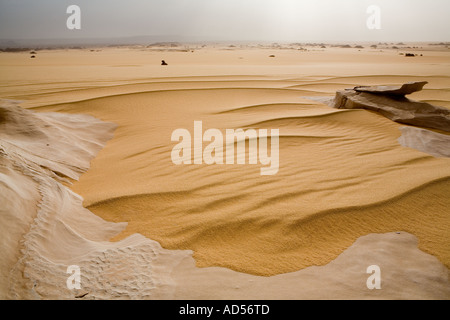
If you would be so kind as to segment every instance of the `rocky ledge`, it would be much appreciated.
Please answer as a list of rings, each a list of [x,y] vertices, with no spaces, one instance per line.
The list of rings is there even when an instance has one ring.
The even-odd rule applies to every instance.
[[[345,90],[337,91],[333,106],[339,109],[364,109],[377,112],[390,119],[397,122],[410,125],[450,132],[450,110],[446,108],[432,105],[428,103],[410,100],[405,96],[421,90],[429,82],[412,82],[397,86],[361,86]]]

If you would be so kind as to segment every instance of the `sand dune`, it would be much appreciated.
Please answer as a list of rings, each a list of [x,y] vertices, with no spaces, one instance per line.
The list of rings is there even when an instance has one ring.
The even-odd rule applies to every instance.
[[[442,195],[437,195],[433,207],[434,216],[430,218],[440,227],[427,229],[422,223],[404,225],[418,212],[407,209],[413,198],[427,193],[427,184],[447,178],[450,172],[447,160],[437,159],[413,150],[403,148],[397,141],[401,133],[396,123],[365,111],[335,111],[326,106],[300,99],[306,93],[293,90],[270,88],[231,88],[186,89],[122,94],[47,107],[46,110],[91,114],[119,125],[115,137],[93,162],[92,169],[72,188],[75,192],[83,194],[85,206],[107,220],[130,222],[127,230],[117,239],[139,232],[161,243],[165,248],[193,250],[198,267],[223,266],[237,271],[263,275],[275,275],[329,262],[369,230],[355,228],[359,214],[345,224],[335,216],[353,211],[367,213],[387,210],[371,223],[374,232],[405,230],[417,235],[422,233],[421,248],[438,256],[448,265],[448,248],[442,235],[446,233],[445,215],[447,206]],[[174,166],[170,160],[171,144],[168,139],[175,128],[193,128],[193,121],[202,118],[205,128],[277,128],[281,129],[280,146],[281,172],[275,176],[261,179],[256,166]],[[315,218],[329,216],[331,229],[312,226]],[[397,207],[382,205],[412,193],[419,193]],[[385,188],[385,181],[390,181],[390,188]],[[281,259],[270,259],[276,253]],[[336,237],[337,232],[347,234]],[[292,106],[302,100],[302,105]],[[441,189],[446,189],[444,180]]]
[[[448,158],[438,158],[398,142],[404,126],[367,110],[337,110],[307,97],[321,98],[345,87],[427,80],[429,89],[412,95],[416,100],[439,100],[444,108],[449,102],[450,77],[440,72],[441,67],[429,67],[431,58],[415,65],[405,61],[392,67],[398,57],[363,55],[342,62],[339,55],[328,62],[326,53],[306,55],[296,66],[297,53],[285,53],[282,65],[263,65],[263,58],[258,56],[254,65],[243,67],[222,52],[217,54],[218,64],[211,68],[191,61],[180,53],[171,53],[166,60],[186,61],[180,68],[171,63],[167,72],[145,64],[140,51],[134,56],[137,67],[115,60],[79,73],[77,82],[59,74],[50,74],[34,86],[29,83],[45,66],[37,66],[26,81],[7,73],[0,92],[2,97],[23,100],[22,106],[37,111],[39,128],[49,125],[51,129],[39,130],[38,144],[4,132],[5,142],[35,151],[28,157],[37,172],[28,174],[11,169],[18,160],[14,158],[2,166],[9,195],[22,198],[20,210],[28,212],[14,232],[16,239],[22,238],[35,217],[39,232],[26,237],[23,245],[29,254],[20,255],[11,243],[2,270],[15,266],[17,272],[25,270],[26,278],[10,285],[12,297],[50,297],[73,298],[74,292],[60,290],[56,284],[64,281],[66,264],[80,264],[87,270],[88,298],[128,297],[225,298],[229,297],[280,298],[321,297],[412,298],[448,298],[448,268],[450,264],[450,226],[449,209],[450,167]],[[195,120],[203,120],[203,128],[232,129],[241,128],[280,129],[280,169],[278,175],[261,177],[259,165],[173,165],[171,133],[179,127],[192,131]],[[364,287],[366,276],[364,268],[369,263],[389,266],[388,289],[372,296]],[[53,210],[36,210],[35,203],[46,194]],[[325,276],[346,268],[354,268],[335,281]],[[57,275],[38,281],[42,274],[55,268]],[[61,176],[79,180],[69,189]],[[109,271],[99,279],[95,277],[100,267]],[[262,286],[275,287],[273,294],[261,291]],[[292,288],[300,282],[309,284],[302,290]],[[239,281],[246,283],[239,290],[231,288]],[[119,275],[125,269],[135,269],[134,274]],[[415,271],[419,288],[410,280]],[[112,126],[103,122],[118,125],[111,140]],[[47,229],[47,221],[55,231],[42,234]],[[8,201],[8,209],[20,205]],[[402,232],[400,243],[395,237],[398,231]],[[281,287],[289,283],[291,289],[282,291]],[[66,245],[75,253],[67,256]],[[225,282],[229,284],[223,292],[219,290]],[[407,266],[394,261],[409,261]],[[105,52],[105,60],[113,53]],[[62,154],[53,150],[68,150]]]

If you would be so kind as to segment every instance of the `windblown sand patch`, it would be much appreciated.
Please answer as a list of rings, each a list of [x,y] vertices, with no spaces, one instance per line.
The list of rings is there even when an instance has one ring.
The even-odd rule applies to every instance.
[[[399,139],[400,144],[406,147],[414,148],[418,150],[432,155],[436,157],[445,157],[450,158],[450,135],[443,134],[435,132],[421,128],[407,127],[401,128],[402,135]]]
[[[71,115],[52,113],[33,113],[10,102],[0,105],[0,183],[1,197],[0,220],[2,252],[0,267],[0,299],[73,299],[82,296],[87,299],[165,298],[170,294],[170,268],[175,266],[181,258],[188,254],[172,253],[168,254],[155,242],[136,234],[116,244],[107,241],[120,232],[127,224],[106,222],[82,207],[82,198],[75,194],[62,184],[67,178],[78,179],[79,175],[89,167],[89,162],[107,140],[111,138],[115,124],[105,123],[86,115]],[[82,288],[74,291],[66,285],[69,275],[66,268],[74,264],[80,268]]]

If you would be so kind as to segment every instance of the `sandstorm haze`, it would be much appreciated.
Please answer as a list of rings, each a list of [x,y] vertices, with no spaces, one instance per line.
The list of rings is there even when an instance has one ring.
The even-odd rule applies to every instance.
[[[37,1],[25,0],[0,0],[0,40],[53,39],[104,39],[146,36],[156,37],[157,40],[174,41],[359,41],[449,41],[450,21],[448,17],[450,2],[446,0],[425,1],[421,0],[345,0],[341,1],[329,0],[226,0],[168,0],[93,1],[81,0],[62,1],[44,0]],[[66,29],[67,7],[75,3],[81,8],[82,28],[75,31]],[[369,16],[366,11],[371,4],[381,8],[381,30],[369,30],[365,24]]]

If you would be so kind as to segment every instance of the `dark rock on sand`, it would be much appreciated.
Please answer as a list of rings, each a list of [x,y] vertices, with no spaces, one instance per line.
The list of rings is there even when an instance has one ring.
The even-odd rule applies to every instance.
[[[400,86],[363,86],[355,87],[354,90],[358,92],[367,92],[376,94],[389,95],[405,96],[422,90],[423,88],[429,82],[423,81],[425,82],[412,82],[404,84]]]
[[[364,109],[377,112],[390,119],[396,122],[426,128],[441,130],[446,132],[450,132],[450,110],[446,108],[432,105],[428,103],[410,100],[404,96],[421,90],[427,82],[413,82],[398,86],[357,87],[353,89],[349,89],[341,91],[337,91],[333,107],[341,109]]]

